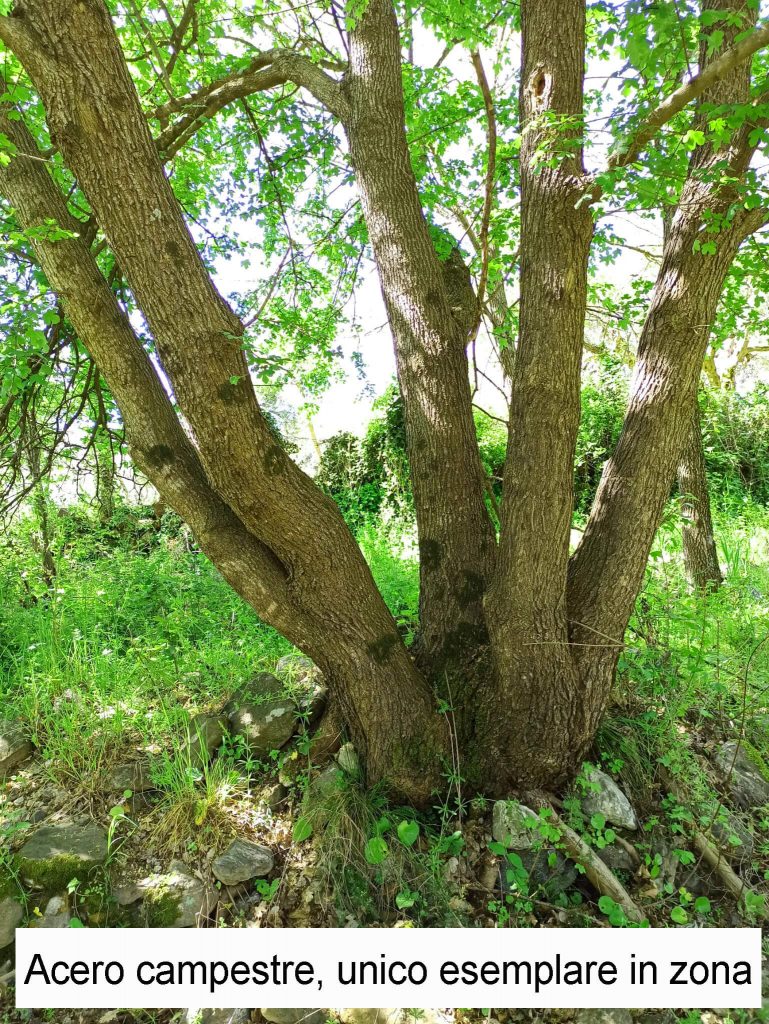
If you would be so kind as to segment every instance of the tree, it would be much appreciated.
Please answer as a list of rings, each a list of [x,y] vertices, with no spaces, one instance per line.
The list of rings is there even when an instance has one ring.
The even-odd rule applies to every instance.
[[[769,43],[769,26],[756,27],[756,5],[746,0],[703,0],[698,31],[690,18],[685,31],[699,38],[699,69],[676,88],[649,56],[647,25],[629,5],[622,46],[638,64],[638,108],[617,113],[614,147],[600,173],[585,171],[585,59],[589,38],[585,0],[521,0],[521,61],[514,185],[520,196],[518,333],[511,373],[510,429],[498,538],[490,515],[473,422],[467,350],[476,328],[454,309],[418,185],[407,136],[402,43],[392,0],[348,6],[338,54],[304,22],[290,47],[285,26],[276,29],[274,44],[223,70],[216,60],[195,69],[195,52],[205,47],[197,2],[127,7],[140,31],[146,103],[144,111],[128,66],[123,12],[112,15],[103,0],[17,0],[0,22],[0,37],[27,74],[42,105],[51,145],[41,149],[26,123],[35,116],[8,84],[0,127],[8,141],[0,169],[0,188],[68,320],[92,356],[120,409],[134,460],[192,529],[204,551],[242,598],[321,667],[373,781],[382,779],[414,802],[427,799],[447,761],[458,756],[469,785],[502,793],[556,787],[572,776],[589,747],[608,701],[624,634],[688,431],[707,342],[725,280],[741,243],[766,223],[750,161],[763,136],[766,102],[752,89],[751,58]],[[394,340],[405,421],[420,551],[420,637],[408,652],[338,509],[278,446],[255,396],[244,323],[217,291],[163,166],[234,103],[261,148],[266,130],[250,103],[287,83],[323,107],[344,133]],[[656,285],[645,318],[623,431],[603,475],[582,542],[572,558],[568,549],[590,255],[601,205],[645,178],[644,157],[665,125],[677,128],[687,154]],[[153,359],[97,261],[106,246],[151,334]],[[483,30],[449,7],[442,16],[476,53]],[[604,8],[601,47],[617,35],[616,12]],[[480,308],[489,254],[504,255],[487,242],[479,275]],[[661,22],[653,29],[670,44],[680,29]],[[76,185],[77,202],[68,208],[62,184]],[[486,172],[493,166],[493,132],[489,130]],[[677,57],[676,76],[689,58],[685,46]],[[479,75],[487,126],[491,109]]]

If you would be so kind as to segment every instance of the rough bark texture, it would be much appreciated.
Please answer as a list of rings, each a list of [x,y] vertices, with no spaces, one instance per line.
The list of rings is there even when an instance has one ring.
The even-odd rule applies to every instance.
[[[511,780],[544,783],[570,771],[588,741],[581,714],[581,684],[569,646],[565,596],[565,582],[573,502],[573,458],[580,413],[580,371],[584,333],[588,253],[594,225],[586,199],[581,146],[585,44],[585,5],[583,0],[524,0],[521,7],[523,54],[520,97],[522,122],[521,177],[520,321],[518,346],[513,369],[508,451],[505,469],[498,572],[488,597],[489,620],[499,685],[478,710],[486,746]],[[559,157],[551,167],[541,161],[542,146],[555,149]],[[508,715],[517,721],[513,743]]]
[[[80,184],[152,330],[165,371],[195,440],[189,451],[167,398],[175,432],[148,448],[140,463],[172,505],[186,517],[194,504],[192,451],[224,517],[254,541],[243,550],[261,553],[254,584],[265,593],[256,609],[324,668],[374,778],[390,777],[395,785],[423,800],[441,770],[436,754],[443,742],[442,722],[434,720],[432,693],[413,665],[365,562],[336,507],[279,448],[258,408],[240,341],[244,328],[217,293],[200,258],[162,168],[106,9],[100,0],[33,0],[13,19],[24,40],[18,50],[45,104],[51,135]],[[114,301],[105,283],[94,303],[81,290],[66,273],[56,277],[45,267],[52,285],[68,304],[68,314],[115,392],[130,435],[152,430],[163,388],[141,350],[131,352],[131,365],[117,337],[95,351],[105,324],[117,328]],[[244,576],[246,559],[232,547],[217,551],[216,563],[227,579]],[[51,215],[48,202],[34,209],[43,186],[40,181],[29,197],[34,227]],[[409,763],[424,754],[434,763],[419,781]],[[32,160],[13,160],[7,174],[31,174]],[[128,389],[137,397],[132,409],[125,400]],[[173,480],[186,494],[170,494]]]
[[[493,564],[495,537],[484,499],[484,481],[472,413],[466,351],[468,332],[462,316],[454,317],[442,272],[423,214],[406,142],[398,26],[391,0],[371,0],[350,33],[350,66],[342,87],[350,107],[344,125],[395,345],[398,376],[403,402],[420,550],[420,661],[436,677],[485,639],[483,597]]]
[[[387,779],[406,797],[425,803],[441,772],[449,748],[447,723],[435,712],[434,683],[453,686],[462,750],[451,749],[474,786],[496,793],[557,786],[573,772],[588,749],[608,700],[617,658],[657,525],[688,435],[705,347],[725,276],[742,238],[766,221],[765,211],[742,212],[729,185],[718,185],[715,165],[725,160],[738,181],[751,160],[748,122],[725,151],[697,148],[665,241],[662,264],[642,334],[623,434],[605,470],[583,540],[569,565],[573,459],[580,410],[579,383],[595,186],[581,164],[586,0],[522,0],[521,158],[520,335],[512,372],[510,431],[498,552],[484,499],[484,480],[472,422],[466,348],[469,319],[453,302],[422,213],[406,141],[397,22],[390,0],[370,0],[349,35],[350,68],[340,83],[294,54],[262,54],[252,67],[203,88],[173,126],[167,110],[152,114],[165,126],[161,151],[173,151],[191,137],[201,113],[211,116],[230,100],[290,79],[314,93],[344,124],[395,341],[419,529],[422,631],[418,671],[337,508],[278,447],[256,401],[241,343],[243,326],[217,292],[190,235],[146,123],[103,0],[16,0],[13,18],[0,17],[0,36],[22,61],[41,97],[54,143],[82,189],[151,330],[183,420],[91,254],[24,125],[0,106],[0,127],[20,152],[0,173],[0,186],[25,231],[52,219],[76,234],[56,243],[39,230],[32,233],[35,256],[120,406],[134,458],[169,504],[188,521],[202,547],[235,589],[268,621],[320,664],[373,780]],[[703,8],[740,13],[744,23],[724,31],[725,60],[707,56],[721,71],[699,78],[701,103],[740,103],[748,97],[750,65],[735,61],[732,43],[756,15],[742,0],[705,0]],[[713,255],[699,249],[707,213],[728,214]]]
[[[677,476],[678,488],[681,498],[682,538],[685,568],[692,586],[703,593],[717,589],[723,582],[714,535],[706,470],[703,449],[699,409],[696,405],[690,423],[688,436],[678,465]]]
[[[731,188],[719,185],[719,166],[725,162],[736,179],[743,175],[752,154],[744,127],[727,152],[714,150],[709,144],[698,147],[691,157],[689,173],[665,241],[662,262],[641,337],[622,434],[612,458],[607,462],[583,538],[572,560],[569,583],[569,608],[574,642],[588,644],[605,637],[620,642],[640,587],[653,538],[686,440],[709,335],[725,278],[745,233],[740,214],[730,221],[726,216],[735,196]],[[705,104],[745,103],[749,95],[750,67],[746,64],[733,69],[702,96]],[[702,8],[720,10],[727,6],[743,16],[744,22],[725,31],[724,48],[757,16],[742,0],[705,0]],[[706,211],[725,217],[714,255],[701,252],[700,244],[713,238],[707,231]],[[707,65],[704,42],[699,59]],[[606,659],[617,657],[607,649]]]

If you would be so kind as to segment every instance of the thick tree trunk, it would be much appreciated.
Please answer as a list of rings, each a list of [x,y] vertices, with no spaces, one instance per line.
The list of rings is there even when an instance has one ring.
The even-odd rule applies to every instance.
[[[299,77],[344,123],[396,343],[420,533],[423,632],[419,657],[434,674],[460,657],[469,664],[460,693],[460,767],[476,787],[497,793],[557,786],[574,772],[590,744],[610,693],[618,651],[684,443],[710,325],[730,261],[751,225],[718,164],[739,180],[750,162],[752,124],[745,122],[728,152],[698,148],[664,247],[662,266],[643,332],[626,421],[617,450],[607,465],[584,538],[567,574],[574,448],[579,417],[579,382],[595,184],[584,175],[582,154],[585,0],[522,0],[521,303],[498,558],[483,495],[483,476],[474,435],[467,377],[466,330],[453,313],[419,202],[404,132],[398,29],[390,0],[369,0],[350,34],[350,69],[341,85],[306,61]],[[79,183],[150,327],[186,427],[84,242],[23,123],[0,112],[0,130],[16,144],[20,155],[0,169],[0,186],[27,232],[53,220],[74,233],[54,243],[43,230],[30,232],[37,258],[79,335],[100,367],[121,410],[134,457],[167,502],[187,520],[213,563],[257,612],[321,665],[374,781],[385,778],[404,796],[424,803],[440,776],[450,731],[435,710],[435,694],[407,652],[358,548],[336,508],[276,444],[257,404],[241,342],[243,326],[214,288],[165,176],[103,0],[17,0],[13,17],[0,17],[0,34],[24,64],[41,95],[54,144]],[[749,68],[731,66],[729,74],[703,97],[709,103],[744,103],[748,96]],[[724,215],[715,255],[700,251],[708,213]],[[743,0],[705,0],[703,7],[744,12]],[[273,84],[289,79],[288,64],[266,79]],[[194,130],[194,112],[172,144]],[[742,25],[724,32],[728,46]]]
[[[106,11],[99,2],[26,5],[28,16],[35,16],[35,42],[48,38],[46,52],[58,54],[54,71],[43,52],[24,53],[49,111],[49,126],[88,196],[153,329],[171,382],[198,444],[187,438],[159,379],[127,319],[80,238],[49,242],[43,232],[34,232],[35,254],[79,335],[100,368],[122,412],[133,456],[166,501],[190,524],[206,554],[259,615],[309,655],[324,670],[373,780],[386,779],[400,792],[422,803],[440,778],[440,755],[447,747],[445,723],[435,715],[433,693],[414,667],[358,548],[334,504],[277,448],[257,406],[240,346],[231,340],[243,330],[212,287],[160,167]],[[21,155],[0,169],[0,185],[26,231],[53,220],[76,234],[83,227],[71,218],[42,161]],[[8,119],[0,107],[0,128],[23,154],[34,154],[35,144],[21,122]]]
[[[391,0],[369,0],[349,35],[350,66],[342,87],[350,108],[343,122],[395,344],[398,377],[403,402],[420,550],[420,612],[419,663],[438,679],[454,663],[463,661],[486,638],[483,598],[494,560],[495,536],[484,498],[484,478],[473,421],[466,352],[467,328],[460,317],[453,316],[440,264],[431,241],[418,193],[406,140],[399,32]]]
[[[723,582],[714,535],[707,478],[702,441],[699,407],[695,406],[694,412],[691,418],[688,437],[678,464],[677,479],[681,498],[682,536],[684,560],[686,572],[693,587],[703,593],[717,589]]]
[[[510,783],[553,784],[573,770],[588,740],[584,720],[585,692],[569,647],[565,586],[569,536],[573,509],[573,462],[580,412],[580,376],[586,303],[588,254],[593,231],[581,150],[585,45],[585,0],[524,0],[521,7],[523,56],[520,99],[522,124],[521,167],[520,335],[513,368],[509,439],[504,482],[498,571],[487,601],[498,683],[496,690],[482,696],[478,712],[480,735]],[[542,148],[555,147],[560,155],[554,165],[541,162]]]
[[[616,450],[606,464],[583,538],[571,561],[569,579],[569,608],[573,641],[582,646],[608,640],[619,646],[641,585],[649,553],[687,438],[707,344],[726,276],[750,225],[750,213],[734,213],[736,194],[722,167],[726,161],[733,181],[742,179],[755,148],[749,141],[754,126],[748,120],[726,151],[706,143],[694,150],[678,206],[666,234],[661,266],[639,343],[626,416]],[[746,63],[735,68],[703,95],[702,102],[709,104],[745,103],[750,92],[750,65]],[[741,17],[725,31],[723,45],[728,47],[756,15],[742,0],[705,0],[702,11],[729,8]],[[723,218],[721,232],[713,237],[707,231],[708,219]],[[702,67],[718,55],[708,55],[704,40],[699,54]],[[716,237],[716,252],[702,251],[702,243]],[[581,658],[590,658],[590,646],[585,646]]]

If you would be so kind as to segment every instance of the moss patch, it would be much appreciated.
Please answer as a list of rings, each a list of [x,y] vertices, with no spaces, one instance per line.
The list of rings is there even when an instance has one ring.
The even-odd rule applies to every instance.
[[[70,881],[75,878],[84,881],[93,870],[93,866],[88,864],[78,857],[65,854],[60,854],[54,857],[42,859],[19,858],[19,872],[22,878],[35,889],[51,895],[65,891]]]
[[[174,894],[170,888],[161,881],[155,886],[147,891],[144,897],[142,915],[146,927],[166,928],[173,927],[180,914],[180,898]]]
[[[746,740],[743,740],[741,748],[750,764],[756,769],[767,783],[769,783],[769,766],[760,752],[750,743]]]

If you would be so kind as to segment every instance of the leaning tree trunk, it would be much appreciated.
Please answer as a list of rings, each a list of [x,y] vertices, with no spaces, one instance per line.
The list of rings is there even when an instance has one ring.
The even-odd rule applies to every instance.
[[[403,404],[420,554],[420,628],[417,646],[419,665],[439,683],[448,671],[458,688],[465,674],[456,668],[472,660],[477,647],[487,639],[483,600],[494,563],[495,536],[485,499],[485,479],[477,443],[471,403],[466,347],[468,340],[467,324],[453,315],[443,273],[432,242],[419,197],[406,139],[400,41],[396,17],[391,0],[369,0],[350,32],[350,67],[343,84],[349,107],[343,121],[395,345],[397,372]]]
[[[681,497],[682,539],[685,569],[692,586],[702,593],[718,589],[723,582],[714,535],[709,492],[703,448],[699,407],[696,406],[690,423],[689,434],[678,465],[677,475],[678,487]]]
[[[281,450],[258,406],[241,342],[244,327],[217,292],[205,268],[163,170],[108,14],[102,0],[30,0],[9,22],[14,46],[42,97],[52,138],[86,195],[153,334],[161,362],[196,443],[190,444],[148,359],[90,255],[78,238],[50,242],[44,233],[34,232],[34,250],[78,333],[104,375],[120,407],[135,458],[168,503],[188,521],[216,566],[263,618],[308,654],[327,674],[331,690],[374,779],[383,778],[415,801],[424,801],[439,780],[447,726],[435,715],[433,693],[415,668],[358,547],[336,506]],[[18,145],[19,157],[0,169],[0,181],[26,230],[50,221],[78,230],[42,162],[24,157],[36,147],[21,123],[3,116],[2,130]]]

